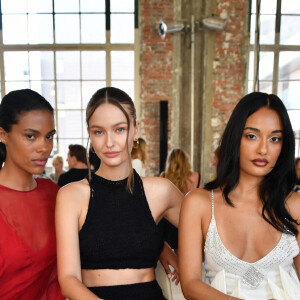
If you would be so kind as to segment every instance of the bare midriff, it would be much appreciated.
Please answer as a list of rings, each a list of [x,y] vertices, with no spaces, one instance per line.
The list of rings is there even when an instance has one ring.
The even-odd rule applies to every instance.
[[[82,280],[86,287],[106,286],[123,285],[138,283],[149,282],[154,280],[155,278],[154,268],[147,268],[145,269],[120,269],[116,270],[110,269],[99,269],[95,270],[87,269],[82,269]]]

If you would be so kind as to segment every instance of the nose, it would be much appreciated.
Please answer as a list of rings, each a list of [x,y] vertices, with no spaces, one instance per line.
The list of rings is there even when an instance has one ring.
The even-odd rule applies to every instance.
[[[38,141],[37,150],[39,152],[45,152],[49,150],[50,145],[49,141],[45,140],[47,139],[42,138]]]
[[[106,147],[110,149],[114,146],[113,134],[111,133],[107,133],[106,140]]]
[[[259,143],[258,149],[258,153],[262,155],[266,155],[268,150],[267,139],[264,139],[262,138]]]

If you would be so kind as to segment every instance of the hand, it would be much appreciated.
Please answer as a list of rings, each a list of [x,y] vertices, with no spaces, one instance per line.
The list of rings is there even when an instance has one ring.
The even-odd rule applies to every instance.
[[[159,259],[161,263],[165,270],[166,274],[167,274],[169,279],[175,283],[175,285],[178,285],[179,281],[179,275],[178,258],[176,254],[175,254],[167,243],[164,243],[164,246],[159,257]],[[171,272],[170,266],[174,269]]]

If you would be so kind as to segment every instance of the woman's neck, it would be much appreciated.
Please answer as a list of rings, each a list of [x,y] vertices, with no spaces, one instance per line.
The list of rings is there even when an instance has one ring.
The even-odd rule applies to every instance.
[[[26,172],[22,170],[16,171],[17,170],[12,170],[8,167],[4,165],[0,172],[0,184],[9,188],[20,191],[29,191],[33,189],[37,186],[37,183],[32,174]]]
[[[118,166],[114,167],[108,166],[104,164],[101,164],[99,169],[96,171],[96,175],[98,175],[104,178],[109,180],[116,181],[124,179],[128,177],[130,172],[129,165]]]

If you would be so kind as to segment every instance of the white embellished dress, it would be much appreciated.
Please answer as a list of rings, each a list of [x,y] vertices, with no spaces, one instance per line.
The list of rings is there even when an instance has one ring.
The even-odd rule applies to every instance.
[[[277,300],[300,300],[300,283],[293,265],[293,258],[299,254],[299,247],[295,236],[287,233],[283,233],[279,242],[268,254],[261,259],[253,263],[249,263],[239,259],[229,252],[222,242],[218,233],[216,221],[214,215],[214,195],[212,190],[212,218],[209,227],[204,248],[203,279],[209,285],[226,294],[243,299],[250,300],[264,300],[273,298]]]

